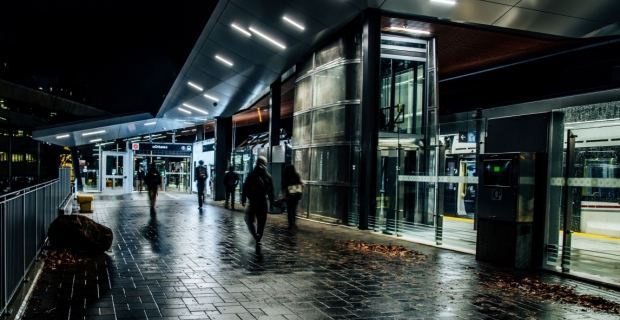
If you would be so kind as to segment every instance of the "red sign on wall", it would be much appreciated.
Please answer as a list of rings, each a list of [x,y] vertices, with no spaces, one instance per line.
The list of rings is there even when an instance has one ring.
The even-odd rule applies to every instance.
[[[132,143],[132,150],[139,150],[139,143]]]

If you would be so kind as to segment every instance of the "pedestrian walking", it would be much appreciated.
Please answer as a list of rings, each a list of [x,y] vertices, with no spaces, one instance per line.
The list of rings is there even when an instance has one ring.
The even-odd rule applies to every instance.
[[[305,185],[301,180],[300,176],[293,165],[287,165],[284,171],[282,189],[282,194],[284,195],[288,219],[288,230],[291,231],[297,228],[296,223],[296,217],[297,207],[302,195],[302,190]]]
[[[249,173],[243,186],[241,202],[242,206],[245,207],[246,199],[249,199],[249,205],[246,210],[245,221],[251,234],[255,238],[256,244],[256,250],[260,251],[261,239],[263,236],[267,218],[268,201],[272,206],[274,202],[273,185],[272,178],[267,172],[266,168],[267,164],[267,160],[264,156],[259,156],[254,170]],[[257,220],[257,226],[254,225],[254,220]]]
[[[145,176],[145,172],[142,166],[139,166],[137,174],[138,184],[139,193],[141,193],[144,183]]]
[[[152,163],[145,177],[145,181],[148,189],[150,204],[150,209],[151,213],[155,213],[155,206],[157,194],[158,189],[161,184],[161,176],[160,172],[156,169],[155,163]]]
[[[228,171],[224,177],[224,183],[226,195],[225,196],[225,202],[224,207],[228,210],[229,197],[230,199],[231,209],[234,210],[234,204],[235,202],[234,195],[236,187],[239,181],[238,176],[234,171],[234,167],[229,165]]]
[[[199,209],[202,209],[204,202],[205,185],[208,178],[208,172],[203,160],[199,160],[199,166],[196,167],[195,172],[195,179],[197,187],[198,197]]]

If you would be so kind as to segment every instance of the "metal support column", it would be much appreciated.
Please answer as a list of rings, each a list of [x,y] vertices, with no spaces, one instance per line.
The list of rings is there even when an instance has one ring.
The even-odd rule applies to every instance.
[[[232,139],[231,138],[232,117],[222,118],[218,117],[215,121],[215,179],[212,180],[214,193],[214,197],[213,199],[217,201],[225,199],[225,192],[223,180],[224,176],[229,164],[229,155],[232,148],[231,143]]]

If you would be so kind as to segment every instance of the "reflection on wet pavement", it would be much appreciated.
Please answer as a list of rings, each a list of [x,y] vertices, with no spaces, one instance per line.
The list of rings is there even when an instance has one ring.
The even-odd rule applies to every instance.
[[[229,211],[214,203],[198,211],[195,196],[175,194],[175,198],[159,196],[156,214],[149,214],[145,193],[119,196],[95,196],[93,219],[114,230],[114,244],[109,252],[88,259],[86,263],[60,266],[54,270],[46,270],[37,285],[25,314],[25,319],[323,319],[582,319],[611,319],[617,316],[584,309],[576,305],[557,304],[514,294],[500,294],[484,284],[497,274],[514,272],[477,263],[474,256],[412,243],[366,231],[300,220],[299,231],[288,233],[285,215],[269,215],[262,251],[256,254],[253,240],[246,228],[241,210]],[[429,256],[424,260],[410,261],[378,254],[348,249],[345,242],[358,239],[368,243],[401,245]],[[537,277],[550,282],[577,285],[580,292],[604,294],[606,298],[618,301],[619,294],[547,274],[536,274],[524,272],[522,276]]]

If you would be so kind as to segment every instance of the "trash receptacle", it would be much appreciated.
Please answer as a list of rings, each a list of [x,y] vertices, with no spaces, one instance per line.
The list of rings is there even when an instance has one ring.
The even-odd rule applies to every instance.
[[[92,213],[92,202],[95,198],[91,195],[87,195],[79,194],[77,196],[77,201],[80,206],[80,213]]]

